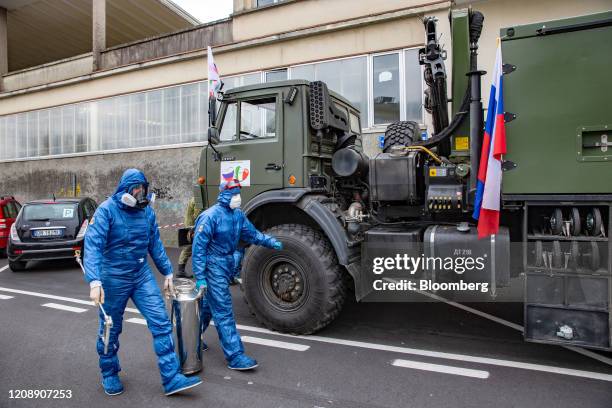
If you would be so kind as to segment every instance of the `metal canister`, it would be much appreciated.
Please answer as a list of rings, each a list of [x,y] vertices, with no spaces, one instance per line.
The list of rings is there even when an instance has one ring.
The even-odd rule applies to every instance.
[[[203,290],[197,291],[195,283],[188,279],[178,278],[173,280],[175,291],[170,302],[170,311],[174,337],[175,349],[181,365],[181,370],[183,374],[190,374],[198,372],[202,370],[201,345],[200,300],[203,295]]]

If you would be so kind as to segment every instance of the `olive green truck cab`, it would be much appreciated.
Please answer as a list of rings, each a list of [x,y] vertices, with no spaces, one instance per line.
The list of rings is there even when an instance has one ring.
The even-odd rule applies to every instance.
[[[423,276],[435,282],[486,282],[490,289],[481,296],[491,300],[518,279],[524,308],[524,336],[527,341],[574,345],[611,350],[612,247],[609,238],[612,203],[612,145],[609,140],[612,114],[607,98],[612,92],[612,79],[607,71],[612,64],[612,36],[612,12],[500,30],[504,67],[505,122],[508,154],[504,157],[500,233],[479,240],[472,215],[483,136],[483,112],[480,92],[482,71],[477,70],[478,41],[484,17],[473,10],[456,10],[451,13],[453,60],[452,109],[448,112],[445,54],[437,42],[436,19],[425,18],[426,44],[420,52],[427,88],[424,107],[432,114],[433,136],[421,141],[419,123],[398,121],[387,128],[383,151],[369,158],[363,151],[359,109],[318,81],[288,80],[229,89],[212,102],[209,142],[202,150],[199,171],[204,183],[193,188],[197,204],[205,208],[215,204],[220,180],[238,179],[242,186],[242,209],[258,229],[277,236],[284,244],[282,252],[249,246],[242,262],[242,289],[253,314],[269,329],[298,334],[314,333],[335,320],[349,294],[359,300],[388,300],[376,290],[379,275],[372,271],[377,259],[403,254],[419,257],[480,253],[488,263],[479,273],[462,275],[423,271]],[[386,278],[401,280],[403,275],[390,273]]]

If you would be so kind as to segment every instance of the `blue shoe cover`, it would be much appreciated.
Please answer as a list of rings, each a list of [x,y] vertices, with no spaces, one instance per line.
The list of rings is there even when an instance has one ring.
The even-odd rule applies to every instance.
[[[228,363],[228,368],[241,371],[255,369],[258,365],[256,360],[244,354],[239,354],[231,360],[229,364]]]
[[[103,378],[102,383],[105,393],[110,396],[117,395],[121,394],[124,390],[123,386],[120,380],[118,375],[113,375],[108,377]]]
[[[173,379],[168,383],[164,387],[164,391],[166,396],[168,396],[196,386],[202,383],[202,380],[197,376],[187,377],[180,373],[177,373]]]

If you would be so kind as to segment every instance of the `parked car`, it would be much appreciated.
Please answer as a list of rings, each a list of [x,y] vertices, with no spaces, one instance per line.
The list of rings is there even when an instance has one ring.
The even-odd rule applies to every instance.
[[[0,196],[0,257],[6,257],[6,254],[10,229],[14,222],[21,208],[21,204],[12,196]]]
[[[12,271],[21,271],[25,269],[28,261],[73,258],[76,250],[82,250],[84,236],[90,221],[97,207],[97,203],[91,198],[85,197],[83,198],[68,198],[30,201],[23,206],[10,230],[8,249],[9,266]]]

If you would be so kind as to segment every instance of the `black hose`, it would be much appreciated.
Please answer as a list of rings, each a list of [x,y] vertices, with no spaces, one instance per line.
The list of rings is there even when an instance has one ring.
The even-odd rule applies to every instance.
[[[413,145],[428,147],[434,147],[449,137],[463,122],[469,112],[470,96],[471,88],[468,80],[468,86],[464,95],[459,111],[457,112],[448,126],[440,132],[434,135],[430,138],[426,140],[413,143]]]

